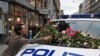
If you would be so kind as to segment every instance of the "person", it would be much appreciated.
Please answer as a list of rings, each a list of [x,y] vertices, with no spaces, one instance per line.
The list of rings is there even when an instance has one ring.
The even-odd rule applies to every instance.
[[[28,32],[29,36],[28,38],[32,37],[33,38],[39,31],[40,30],[38,26],[32,24],[34,23],[30,22],[28,27],[29,33]],[[32,34],[31,36],[29,35]],[[31,30],[31,34],[30,32]]]
[[[32,37],[32,38],[36,35],[37,31],[36,26],[32,24],[34,23],[30,22],[28,27],[29,33],[29,37],[27,38]],[[30,30],[32,34],[30,37]]]
[[[58,32],[63,32],[61,31],[66,30],[67,27],[69,27],[69,24],[64,21],[60,21],[57,27]]]
[[[0,55],[3,56],[15,56],[21,48],[23,45],[28,44],[32,44],[37,43],[42,44],[43,42],[51,40],[53,38],[51,36],[41,37],[43,38],[38,38],[30,40],[25,37],[28,35],[28,32],[24,24],[17,24],[16,26],[15,24],[14,30],[15,34],[14,34],[9,38],[8,45],[7,49]]]
[[[24,22],[21,18],[17,18],[15,21],[15,24],[24,24]]]

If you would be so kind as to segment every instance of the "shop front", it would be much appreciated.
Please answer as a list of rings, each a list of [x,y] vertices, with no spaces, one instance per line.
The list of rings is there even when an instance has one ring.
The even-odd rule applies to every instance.
[[[40,25],[43,25],[43,19],[42,21],[43,17],[41,16],[40,15],[40,14],[31,10],[29,10],[29,9],[19,5],[14,4],[10,4],[9,9],[9,16],[8,20],[9,24],[9,33],[12,34],[13,34],[14,30],[13,32],[14,28],[14,26],[17,22],[21,21],[20,22],[25,24],[28,30],[28,28],[30,23],[31,23],[36,26],[40,27]]]
[[[0,4],[1,4],[0,7],[3,9],[1,10],[0,11],[4,11],[5,13],[6,14],[2,14],[3,21],[2,22],[3,24],[1,25],[5,27],[1,29],[5,29],[1,31],[5,31],[5,35],[6,33],[8,37],[9,35],[13,34],[14,30],[13,32],[14,28],[14,25],[20,21],[20,22],[25,24],[28,30],[29,23],[32,22],[34,25],[39,26],[43,26],[44,24],[44,15],[40,15],[42,14],[40,13],[36,10],[35,9],[30,3],[26,2],[24,1],[26,0],[15,0],[11,2],[6,2],[2,1],[1,0]],[[2,4],[1,2],[5,2],[3,3]],[[5,5],[6,4],[8,5]]]
[[[26,24],[27,27],[28,25],[29,14],[28,16],[29,12],[28,14],[29,10],[21,6],[13,4],[10,4],[9,7],[9,15],[8,19],[9,25],[9,33],[12,34],[13,33],[13,29],[15,24],[20,22]]]
[[[4,42],[4,41],[6,37],[7,31],[7,17],[8,7],[8,3],[6,2],[0,1],[0,43]]]
[[[29,22],[31,22],[35,25],[39,26],[39,15],[37,13],[31,12],[31,19],[30,17]]]

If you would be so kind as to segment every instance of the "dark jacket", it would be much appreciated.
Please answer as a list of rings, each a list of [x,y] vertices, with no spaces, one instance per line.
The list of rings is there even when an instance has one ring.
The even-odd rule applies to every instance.
[[[8,43],[8,47],[7,48],[1,55],[2,56],[15,56],[24,44],[28,44],[41,43],[41,40],[43,42],[44,41],[43,38],[33,39],[34,40],[29,40],[21,36],[15,36],[17,35],[13,36],[9,39]]]
[[[63,21],[62,21],[58,24],[57,28],[58,32],[62,32],[64,29],[65,31],[68,26],[69,28],[69,24]]]
[[[39,32],[40,28],[36,26],[29,26],[28,30],[30,31],[30,29],[32,32],[31,38],[32,36],[32,38]],[[28,40],[30,36],[30,32],[29,33]]]
[[[32,36],[30,37],[34,37],[36,35],[37,31],[36,26],[29,26],[28,30],[29,28],[29,32],[31,29],[32,33]],[[30,31],[29,34],[30,36]]]

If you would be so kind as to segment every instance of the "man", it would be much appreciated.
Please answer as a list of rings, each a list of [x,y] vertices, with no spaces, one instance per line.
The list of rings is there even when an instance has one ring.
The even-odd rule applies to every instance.
[[[36,26],[31,23],[33,22],[30,22],[29,25],[28,29],[29,31],[29,35],[31,30],[32,35],[29,37],[34,37],[35,36],[37,31]]]
[[[3,56],[15,56],[21,48],[23,45],[28,44],[41,43],[45,41],[51,40],[52,38],[53,37],[49,36],[42,38],[34,39],[30,40],[26,38],[27,34],[28,33],[24,24],[17,24],[16,26],[15,24],[14,30],[15,34],[10,37],[8,42],[8,46],[6,50],[0,55]]]

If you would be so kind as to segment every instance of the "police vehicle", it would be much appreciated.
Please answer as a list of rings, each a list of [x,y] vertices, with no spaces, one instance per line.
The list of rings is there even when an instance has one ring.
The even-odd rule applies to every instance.
[[[100,50],[98,49],[92,49],[82,48],[68,47],[55,46],[49,45],[34,44],[28,44],[22,48],[16,56],[100,56]],[[99,27],[100,19],[98,18],[94,18],[93,15],[92,16],[93,18],[91,19],[87,17],[89,16],[90,18],[90,15],[89,15],[86,17],[88,18],[84,19],[84,15],[81,15],[78,19],[78,14],[76,19],[74,16],[75,15],[71,16],[75,18],[60,19],[52,19],[50,20],[54,22],[65,21],[66,23],[70,23],[71,28],[78,31],[82,31],[86,33],[88,33],[92,35],[93,35],[93,37],[97,38],[95,39],[100,39],[100,37],[96,37],[100,35],[97,33],[100,33],[98,30],[100,30],[100,25]],[[97,14],[96,17],[99,17]],[[94,32],[94,31],[98,31],[99,32]]]

